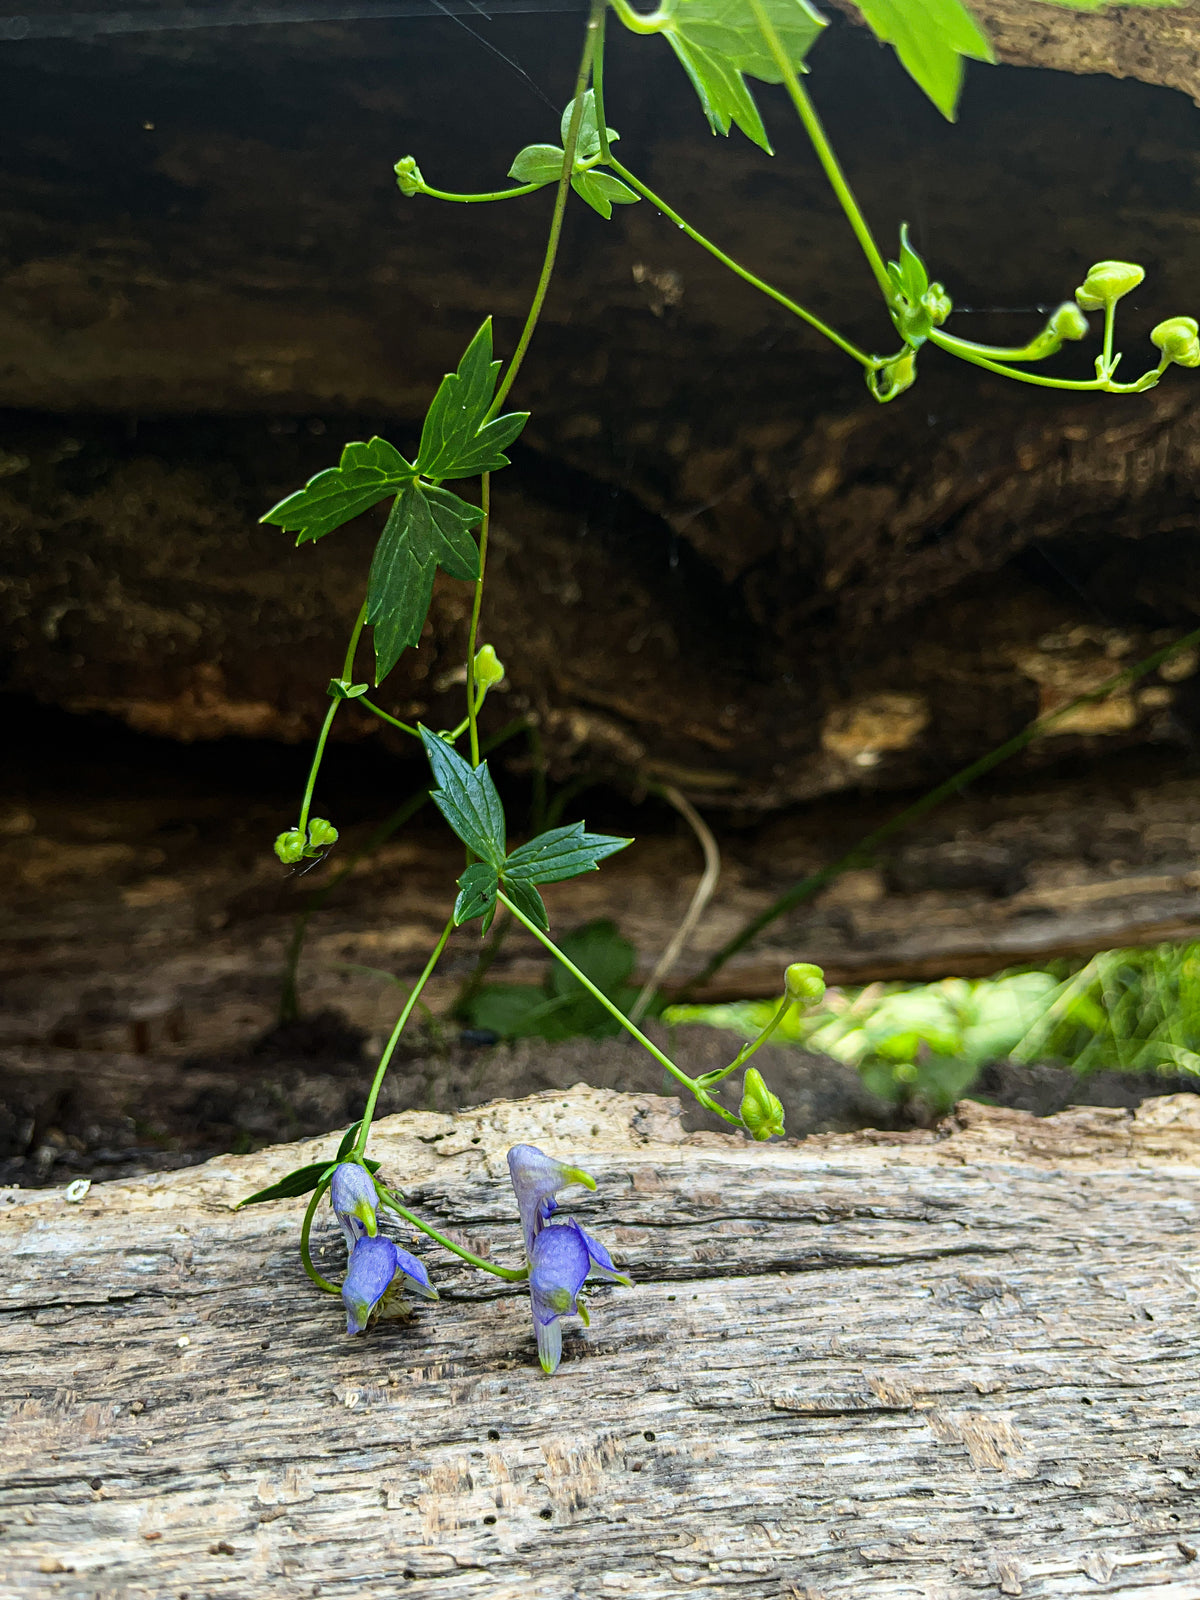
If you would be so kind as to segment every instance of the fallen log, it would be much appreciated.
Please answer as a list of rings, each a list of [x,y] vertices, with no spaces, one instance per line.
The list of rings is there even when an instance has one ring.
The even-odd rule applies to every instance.
[[[346,1594],[477,1597],[832,1596],[1197,1596],[1197,1338],[1196,1168],[1200,1160],[1200,1101],[1166,1096],[1133,1112],[1085,1109],[1044,1120],[967,1103],[934,1134],[834,1136],[768,1147],[680,1131],[675,1102],[579,1089],[451,1116],[410,1113],[379,1124],[375,1151],[418,1208],[475,1247],[515,1261],[519,1238],[503,1153],[519,1139],[577,1158],[597,1176],[598,1191],[570,1208],[610,1245],[637,1285],[595,1294],[591,1330],[570,1332],[558,1377],[541,1375],[522,1287],[468,1274],[437,1247],[424,1251],[443,1299],[355,1340],[299,1271],[295,1203],[232,1210],[244,1194],[333,1149],[329,1138],[93,1189],[76,1205],[59,1190],[0,1194],[6,1443],[0,1479],[5,1526],[0,1593],[72,1600]],[[317,1259],[336,1275],[341,1247],[322,1225]]]

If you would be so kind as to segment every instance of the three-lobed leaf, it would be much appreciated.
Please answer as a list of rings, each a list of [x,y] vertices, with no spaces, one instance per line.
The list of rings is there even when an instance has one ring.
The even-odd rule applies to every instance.
[[[768,153],[772,152],[760,114],[745,81],[746,75],[770,83],[782,82],[782,73],[747,0],[678,0],[673,9],[661,8],[662,21],[654,30],[663,34],[688,74],[714,132],[727,134],[733,124]],[[806,0],[763,0],[764,8],[791,66],[798,72],[805,71],[804,59],[827,22]]]
[[[417,645],[429,607],[436,568],[440,566],[453,577],[472,582],[479,577],[479,552],[471,531],[481,521],[481,509],[438,486],[413,481],[396,498],[372,560],[367,591],[367,621],[373,626],[377,684],[382,682],[406,648]]]
[[[485,761],[474,768],[436,734],[421,725],[419,730],[437,785],[431,792],[431,797],[457,836],[476,856],[499,872],[504,864],[506,827],[502,804]]]
[[[993,62],[995,58],[989,39],[962,0],[854,0],[868,25],[882,42],[892,45],[903,66],[948,120],[954,120],[963,77],[963,59]]]
[[[506,887],[521,880],[533,884],[561,881],[598,869],[599,861],[627,847],[632,839],[586,832],[582,821],[545,832],[510,853],[504,864],[503,871]]]
[[[500,470],[510,463],[502,451],[514,441],[528,420],[529,413],[510,413],[487,421],[501,364],[492,357],[491,317],[487,318],[473,338],[454,373],[444,376],[425,419],[415,466],[417,473],[436,482]]]
[[[339,466],[317,473],[303,488],[278,503],[259,520],[298,533],[297,544],[316,540],[366,511],[413,480],[417,471],[387,441],[375,436],[370,441],[349,443],[343,450]]]

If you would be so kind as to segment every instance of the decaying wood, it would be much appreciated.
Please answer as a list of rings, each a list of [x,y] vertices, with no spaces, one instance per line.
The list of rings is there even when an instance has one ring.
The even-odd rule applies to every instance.
[[[240,1195],[331,1149],[330,1138],[94,1190],[77,1206],[57,1192],[6,1192],[0,1214],[5,1395],[3,1594],[56,1600],[333,1595],[516,1597],[959,1597],[1200,1596],[1195,1488],[1199,1466],[1196,1227],[1200,1121],[1194,1096],[1165,1097],[1136,1112],[1075,1112],[1044,1121],[968,1104],[938,1135],[834,1138],[762,1149],[724,1136],[681,1136],[672,1102],[581,1089],[451,1117],[412,1113],[380,1125],[376,1152],[425,1213],[511,1260],[516,1217],[502,1162],[508,1143],[528,1138],[591,1168],[600,1187],[573,1210],[611,1245],[638,1285],[594,1295],[592,1329],[571,1334],[555,1380],[535,1368],[527,1303],[519,1289],[463,1272],[435,1247],[427,1251],[442,1302],[354,1341],[298,1270],[295,1203],[232,1212]]]

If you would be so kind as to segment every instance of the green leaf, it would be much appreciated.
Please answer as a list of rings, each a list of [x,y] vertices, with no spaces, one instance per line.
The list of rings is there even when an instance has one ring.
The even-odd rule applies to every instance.
[[[501,363],[492,359],[491,317],[487,318],[466,350],[456,372],[444,377],[427,412],[415,465],[418,473],[435,481],[467,477],[502,469],[510,463],[502,451],[518,436],[528,419],[529,413],[510,413],[485,422],[491,404]]]
[[[361,1127],[361,1121],[357,1121],[347,1129],[340,1142],[335,1157],[335,1161],[340,1161],[350,1152],[358,1138]]]
[[[547,183],[555,181],[561,176],[565,153],[563,148],[551,145],[539,144],[525,147],[516,156],[507,175],[521,183]]]
[[[375,436],[370,441],[351,443],[344,448],[339,466],[322,471],[309,480],[304,488],[281,501],[259,519],[263,523],[270,523],[298,533],[297,544],[315,540],[361,514],[414,479],[417,471],[389,443]]]
[[[662,32],[690,78],[714,132],[725,134],[735,124],[755,143],[771,154],[771,147],[756,106],[742,75],[770,83],[781,83],[783,77],[746,0],[679,0],[657,31]],[[766,12],[778,33],[788,60],[797,72],[804,71],[804,60],[826,22],[806,0],[764,0]]]
[[[455,578],[473,582],[479,575],[479,555],[471,531],[481,519],[481,510],[440,487],[417,482],[408,484],[396,498],[375,552],[368,581],[367,620],[373,625],[377,684],[383,681],[405,649],[418,643],[431,598],[435,570],[439,565]]]
[[[601,153],[594,91],[588,88],[583,97],[583,107],[577,134],[574,158],[575,165],[592,159]],[[572,99],[564,110],[560,122],[560,135],[565,150],[576,101]],[[607,133],[610,144],[620,138],[614,129],[608,128]]]
[[[330,1174],[345,1151],[339,1150],[338,1158],[332,1163],[325,1161],[310,1164],[293,1171],[277,1182],[239,1201],[235,1209],[250,1205],[288,1198],[294,1198],[312,1191]],[[364,1164],[372,1173],[378,1170],[380,1165],[379,1161],[367,1160]],[[356,1133],[358,1124],[350,1133]]]
[[[459,892],[454,909],[454,922],[457,927],[476,917],[486,915],[483,930],[485,934],[495,909],[498,884],[497,870],[489,861],[477,861],[469,865],[458,879]]]
[[[948,120],[954,121],[963,75],[963,58],[991,63],[995,58],[990,42],[962,0],[854,0],[870,28],[882,42],[893,45],[903,66]]]
[[[419,731],[438,787],[431,791],[431,796],[457,836],[472,852],[499,872],[503,864],[505,853],[505,819],[502,805],[485,761],[474,768],[436,734],[421,725]]]
[[[634,204],[641,198],[620,180],[610,174],[597,171],[585,171],[572,177],[572,187],[579,196],[605,219],[611,218],[613,204]]]
[[[929,281],[923,259],[911,247],[908,237],[908,226],[905,222],[901,224],[899,262],[887,262],[889,276],[896,288],[911,301],[914,307],[919,306],[922,297],[929,288]]]
[[[598,862],[631,844],[631,839],[586,832],[582,821],[546,832],[509,853],[502,871],[507,886],[519,880],[535,884],[560,881],[575,877],[585,872],[598,870]]]
[[[526,879],[518,878],[511,881],[505,880],[504,891],[516,907],[538,927],[544,932],[549,932],[549,919],[543,900],[535,887]]]

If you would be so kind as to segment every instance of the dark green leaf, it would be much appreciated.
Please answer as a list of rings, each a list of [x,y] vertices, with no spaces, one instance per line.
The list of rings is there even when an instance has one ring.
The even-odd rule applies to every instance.
[[[276,1183],[252,1194],[239,1202],[236,1210],[248,1205],[288,1198],[294,1198],[312,1191],[329,1175],[347,1150],[339,1149],[338,1156],[333,1163],[325,1161],[310,1164],[295,1170]],[[380,1165],[378,1161],[367,1160],[364,1164],[371,1173],[377,1171]],[[357,1123],[346,1137],[352,1143],[358,1127]]]
[[[510,413],[485,423],[501,363],[492,359],[491,318],[487,318],[473,339],[454,374],[444,376],[425,419],[415,469],[423,476],[436,481],[466,477],[503,468],[509,464],[502,452],[517,437],[528,419],[528,413]]]
[[[964,57],[990,63],[995,60],[990,42],[962,0],[854,0],[869,26],[880,40],[893,46],[905,69],[949,120],[954,120],[962,82]]]
[[[746,0],[678,0],[660,27],[692,82],[714,132],[725,134],[735,124],[754,142],[769,153],[771,149],[761,118],[742,75],[747,75],[769,83],[782,82],[782,74],[758,26],[753,10]],[[765,10],[777,33],[789,62],[798,73],[826,20],[805,0],[764,0]]]
[[[467,921],[490,912],[494,912],[498,879],[496,868],[487,861],[477,861],[468,866],[458,880],[459,892],[454,909],[454,921],[456,926],[460,926]]]
[[[472,852],[498,871],[503,865],[505,853],[505,819],[502,805],[485,761],[473,768],[442,739],[423,726],[420,733],[437,785],[430,794],[457,836]]]
[[[376,683],[381,683],[406,648],[417,645],[429,606],[435,570],[440,565],[453,577],[468,581],[479,577],[478,549],[470,532],[481,518],[481,510],[440,487],[411,482],[397,497],[374,555],[368,583],[368,621],[373,625],[376,660]]]
[[[534,885],[523,878],[504,883],[504,891],[516,907],[538,927],[544,932],[549,932],[549,919],[543,900]]]
[[[389,443],[375,436],[371,441],[351,443],[344,448],[339,466],[317,473],[304,488],[280,502],[259,519],[298,533],[297,544],[317,539],[361,514],[411,481],[416,471]]]
[[[561,175],[565,153],[562,148],[551,145],[540,144],[526,147],[519,152],[510,167],[508,175],[522,183],[549,183],[557,180]]]
[[[486,985],[469,1003],[469,1019],[472,1026],[492,1031],[502,1038],[541,1037],[565,1038],[571,1036],[570,1031],[562,1032],[554,1026],[556,1015],[570,1008],[570,1001],[548,998],[544,989],[531,984],[509,985]]]
[[[639,196],[618,179],[607,173],[592,170],[576,174],[572,179],[572,187],[579,196],[605,219],[611,218],[613,204],[630,204],[638,201]]]
[[[340,1142],[335,1157],[335,1161],[341,1161],[352,1149],[359,1135],[362,1121],[358,1121],[347,1129]]]
[[[582,821],[541,834],[512,852],[506,859],[503,870],[506,885],[521,880],[532,883],[546,883],[565,880],[598,869],[598,862],[633,843],[631,839],[588,833]]]

